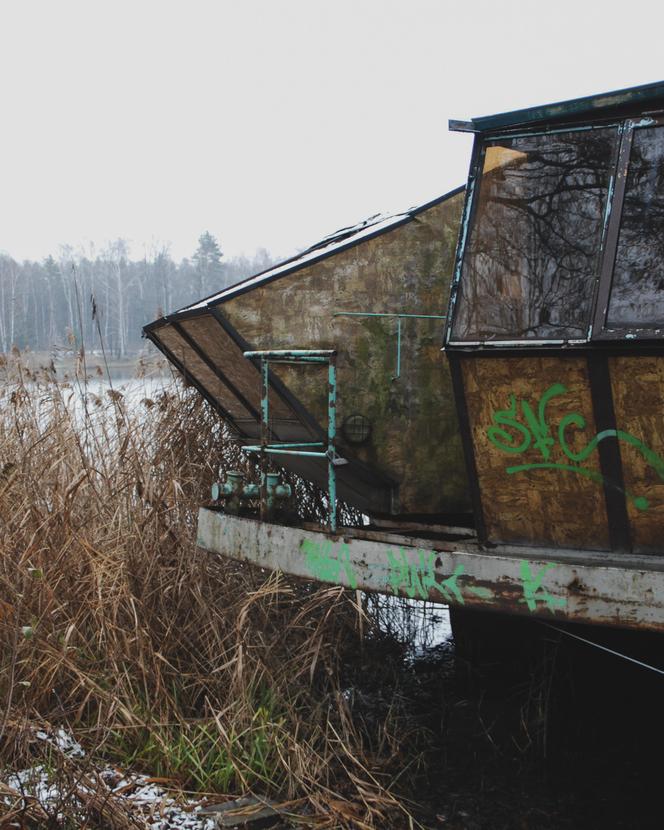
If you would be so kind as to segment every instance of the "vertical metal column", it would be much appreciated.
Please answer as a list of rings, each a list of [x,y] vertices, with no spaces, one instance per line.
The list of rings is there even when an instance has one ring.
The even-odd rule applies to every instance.
[[[327,449],[328,465],[328,486],[329,508],[329,529],[331,533],[335,533],[337,524],[336,485],[336,472],[334,464],[335,456],[336,422],[336,354],[329,357],[328,372],[328,445]]]
[[[261,476],[260,485],[260,517],[262,521],[267,521],[268,517],[268,498],[267,487],[268,455],[267,450],[269,439],[269,362],[266,358],[261,357],[260,365],[261,381],[261,442],[260,465]]]
[[[399,379],[401,374],[401,326],[402,318],[398,316],[397,321],[397,361],[396,372],[395,376],[393,380]]]

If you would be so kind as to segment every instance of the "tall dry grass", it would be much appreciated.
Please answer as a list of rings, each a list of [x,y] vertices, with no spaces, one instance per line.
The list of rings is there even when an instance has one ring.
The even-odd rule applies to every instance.
[[[279,799],[296,799],[326,827],[398,827],[408,814],[391,793],[390,781],[401,780],[413,756],[409,735],[390,701],[368,725],[353,719],[344,687],[345,668],[360,652],[361,615],[354,595],[336,588],[305,584],[201,552],[194,545],[196,509],[221,471],[239,465],[238,449],[198,395],[175,384],[131,407],[117,391],[95,398],[77,378],[64,385],[48,367],[36,372],[26,369],[19,354],[3,359],[0,418],[0,765],[14,769],[34,762],[44,743],[34,740],[34,729],[66,724],[92,757],[171,779],[184,789],[236,795],[251,790]],[[83,393],[85,403],[74,408],[72,401]]]

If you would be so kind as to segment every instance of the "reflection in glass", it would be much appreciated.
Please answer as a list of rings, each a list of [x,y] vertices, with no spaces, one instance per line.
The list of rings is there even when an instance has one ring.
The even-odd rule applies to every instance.
[[[489,142],[485,149],[484,164],[469,243],[465,254],[452,334],[454,340],[570,339],[586,336],[610,175],[615,162],[617,132],[613,127],[603,129],[510,138]]]
[[[664,127],[635,129],[629,165],[607,321],[607,326],[620,328],[659,325],[664,325]]]

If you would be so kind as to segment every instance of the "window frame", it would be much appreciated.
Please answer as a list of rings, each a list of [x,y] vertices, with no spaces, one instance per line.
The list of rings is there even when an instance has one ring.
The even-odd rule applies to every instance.
[[[664,326],[619,327],[611,328],[608,324],[608,316],[611,293],[613,288],[615,263],[617,254],[632,147],[635,131],[642,128],[664,127],[664,117],[655,117],[646,116],[639,118],[630,118],[623,122],[618,159],[615,189],[611,199],[612,206],[606,236],[601,253],[601,265],[598,290],[592,324],[590,339],[596,341],[635,340],[656,340],[664,338]]]
[[[649,127],[664,126],[664,116],[644,116],[562,125],[555,127],[500,131],[477,135],[474,144],[451,289],[444,348],[512,348],[571,347],[620,340],[664,340],[664,327],[612,328],[607,327],[608,309],[612,286],[631,150],[635,130]],[[602,223],[594,282],[591,294],[586,333],[584,337],[563,339],[513,339],[453,340],[452,334],[456,316],[456,304],[462,287],[465,255],[474,225],[486,147],[491,142],[528,136],[548,135],[604,129],[616,128],[616,151],[614,168],[609,177],[606,207]]]

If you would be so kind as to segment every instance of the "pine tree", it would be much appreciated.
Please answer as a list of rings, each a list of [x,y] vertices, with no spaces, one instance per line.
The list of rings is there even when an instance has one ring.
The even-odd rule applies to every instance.
[[[222,286],[223,278],[223,268],[221,264],[221,258],[223,254],[215,237],[206,231],[198,238],[199,245],[193,257],[195,263],[198,295],[202,296],[210,291]]]

